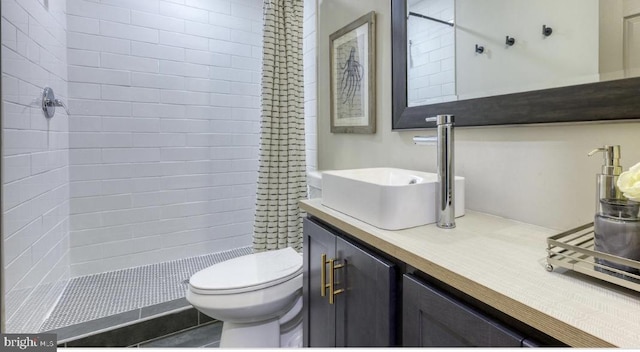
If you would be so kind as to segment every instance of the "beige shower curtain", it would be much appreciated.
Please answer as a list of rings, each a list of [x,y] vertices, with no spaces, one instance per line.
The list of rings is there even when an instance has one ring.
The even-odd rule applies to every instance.
[[[307,190],[306,186],[305,143],[303,97],[303,72],[302,39],[303,5],[302,0],[264,0],[263,60],[262,73],[262,111],[260,157],[253,244],[255,252],[290,247],[299,251],[302,247],[302,213],[299,208],[298,201],[306,198]]]

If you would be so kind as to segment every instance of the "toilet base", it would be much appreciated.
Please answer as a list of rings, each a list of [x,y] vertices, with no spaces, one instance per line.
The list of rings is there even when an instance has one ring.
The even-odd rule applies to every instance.
[[[243,323],[223,322],[223,326],[220,344],[220,348],[247,347],[281,347],[298,348],[302,347],[302,296],[298,298],[291,308],[280,318],[262,322],[248,323]]]
[[[281,326],[277,320],[273,320],[265,323],[241,324],[226,322],[224,321],[220,343],[220,348],[235,348],[239,347],[246,348],[276,348],[280,347],[291,348],[301,348],[303,335],[302,326],[301,322],[286,332],[281,332]]]

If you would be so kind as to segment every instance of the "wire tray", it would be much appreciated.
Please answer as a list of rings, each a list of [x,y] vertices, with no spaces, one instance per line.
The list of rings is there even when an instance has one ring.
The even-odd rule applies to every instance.
[[[560,267],[568,269],[631,289],[640,292],[640,275],[621,270],[597,261],[597,259],[609,261],[609,262],[640,270],[640,262],[594,250],[594,229],[593,222],[574,229],[552,236],[547,239],[547,261],[546,270],[550,272],[556,267]]]

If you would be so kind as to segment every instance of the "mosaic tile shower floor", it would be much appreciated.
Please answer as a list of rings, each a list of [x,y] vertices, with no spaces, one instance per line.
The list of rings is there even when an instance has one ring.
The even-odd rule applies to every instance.
[[[40,331],[48,331],[156,304],[166,302],[184,297],[188,278],[196,272],[221,261],[252,253],[251,247],[243,247],[232,250],[167,262],[75,278],[71,279],[55,308],[40,328]]]

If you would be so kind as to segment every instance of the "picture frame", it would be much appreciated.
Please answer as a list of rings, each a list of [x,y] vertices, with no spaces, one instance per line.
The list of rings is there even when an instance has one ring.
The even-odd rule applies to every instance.
[[[374,11],[371,11],[330,35],[330,99],[331,133],[340,133],[372,134],[376,132],[376,81],[375,68],[376,64],[375,31],[376,24]]]

